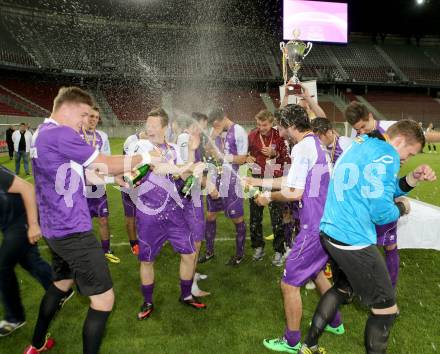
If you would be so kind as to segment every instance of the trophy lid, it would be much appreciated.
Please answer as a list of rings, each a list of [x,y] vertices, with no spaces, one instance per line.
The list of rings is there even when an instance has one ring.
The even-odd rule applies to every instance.
[[[299,39],[299,38],[301,34],[301,33],[300,29],[296,28],[293,31],[293,39],[291,40],[296,41]]]

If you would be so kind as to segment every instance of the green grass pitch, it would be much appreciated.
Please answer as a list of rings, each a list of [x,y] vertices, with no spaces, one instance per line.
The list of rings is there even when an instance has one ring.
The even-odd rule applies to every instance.
[[[110,264],[116,296],[116,305],[108,323],[106,335],[101,349],[102,353],[158,354],[235,353],[270,353],[262,345],[262,339],[282,335],[284,328],[284,316],[279,284],[282,269],[273,267],[269,262],[273,252],[270,243],[266,244],[267,255],[263,262],[254,263],[250,260],[252,251],[248,240],[246,249],[248,260],[237,268],[228,267],[223,264],[234,252],[235,242],[226,240],[216,242],[216,259],[198,269],[210,277],[200,283],[201,288],[212,293],[206,300],[208,310],[197,312],[178,303],[179,290],[178,273],[179,258],[168,245],[162,251],[156,263],[156,284],[154,296],[156,310],[150,319],[138,322],[136,315],[142,300],[139,288],[138,262],[130,252],[125,229],[122,206],[119,191],[108,187],[111,232],[114,251],[122,259],[119,265]],[[397,293],[401,314],[392,331],[388,352],[398,354],[423,354],[437,352],[440,348],[439,324],[440,314],[439,300],[440,290],[440,253],[432,250],[402,250],[401,255],[401,270]],[[58,343],[51,352],[73,354],[82,353],[81,338],[82,325],[88,306],[88,299],[75,295],[53,322],[50,331]],[[0,354],[21,353],[30,340],[43,290],[39,284],[21,269],[16,267],[27,317],[27,324],[9,337],[0,338]],[[368,315],[367,310],[356,304],[342,308],[347,333],[339,338],[325,333],[320,343],[332,354],[363,354],[363,327]],[[410,196],[440,206],[439,182],[431,184],[422,184]],[[301,290],[304,307],[302,329],[304,336],[318,300],[315,291]],[[403,167],[403,173],[418,164],[429,163],[440,175],[440,155],[425,153],[414,158]],[[218,220],[218,238],[234,238],[234,227],[222,214]],[[112,152],[117,153],[122,151],[123,139],[112,139]],[[265,234],[271,233],[268,214],[265,210],[264,226]],[[12,169],[13,165],[4,155],[0,161]],[[41,246],[42,255],[49,260],[48,250]]]

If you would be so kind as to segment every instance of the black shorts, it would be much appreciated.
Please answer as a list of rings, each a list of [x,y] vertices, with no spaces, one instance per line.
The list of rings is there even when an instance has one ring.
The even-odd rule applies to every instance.
[[[54,281],[69,279],[73,279],[78,289],[79,293],[85,296],[89,296],[101,294],[113,287],[110,273],[106,259],[100,245],[92,231],[79,233],[71,234],[63,238],[50,239],[46,239],[53,256],[52,265]]]
[[[331,259],[332,270],[334,283],[336,288],[347,291],[359,297],[361,302],[369,307],[378,309],[392,307],[395,303],[395,294],[387,268],[383,257],[375,244],[359,250],[347,250],[338,248],[338,240],[337,242],[321,231],[321,242],[323,246],[327,251]]]

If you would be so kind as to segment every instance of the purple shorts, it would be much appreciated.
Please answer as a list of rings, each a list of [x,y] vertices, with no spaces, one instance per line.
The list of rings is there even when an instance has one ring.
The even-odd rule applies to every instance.
[[[96,198],[87,198],[88,207],[89,209],[90,215],[92,218],[99,217],[108,217],[109,215],[108,207],[107,196],[105,193],[102,197]]]
[[[296,201],[292,202],[288,202],[284,203],[284,212],[291,214],[292,220],[293,221],[298,220],[299,218],[300,202]]]
[[[185,206],[184,210],[184,214],[185,220],[191,231],[193,238],[195,242],[203,241],[205,238],[205,221],[203,200],[201,196],[200,200],[200,204],[195,204],[192,199],[187,200]]]
[[[212,199],[208,194],[206,198],[207,206],[207,211],[210,212],[219,212],[224,210],[223,202],[223,198],[213,199]]]
[[[168,208],[156,215],[147,215],[140,212],[136,214],[136,225],[139,242],[139,260],[147,262],[154,261],[166,241],[170,242],[175,251],[180,254],[191,254],[195,252],[194,242],[191,231],[185,220],[183,210],[178,206],[174,208]]]
[[[377,241],[377,245],[380,246],[388,246],[393,245],[397,243],[397,222],[394,222],[389,224],[383,225],[376,225]]]
[[[305,230],[301,230],[296,237],[290,253],[286,260],[284,272],[282,279],[283,282],[292,286],[299,287],[305,285],[308,281],[316,278],[320,271],[324,269],[328,260],[328,256],[321,244],[320,239],[319,231]]]
[[[214,200],[207,195],[207,211],[212,212],[224,211],[225,216],[229,218],[238,218],[244,216],[244,201],[243,194],[240,183],[236,177],[233,174],[229,179],[225,177],[226,183],[222,179],[222,184],[218,187],[219,191],[221,197],[216,200]]]
[[[124,215],[127,217],[135,217],[136,215],[136,207],[131,198],[129,194],[123,191],[121,191],[123,207],[124,211]]]

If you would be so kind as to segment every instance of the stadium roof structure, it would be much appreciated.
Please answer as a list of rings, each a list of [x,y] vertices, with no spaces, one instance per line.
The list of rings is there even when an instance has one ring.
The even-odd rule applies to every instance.
[[[248,81],[280,83],[280,53],[278,44],[281,37],[278,24],[281,20],[280,1],[221,0],[217,1],[183,0],[178,2],[167,0],[125,0],[61,1],[51,0],[0,0],[0,67],[61,74],[81,77],[124,78],[141,81],[178,80],[250,82]],[[396,15],[403,13],[403,8],[392,9],[386,4],[380,7],[372,0],[370,7],[350,1],[352,29],[374,23],[376,41],[372,41],[372,35],[351,33],[349,46],[336,46],[316,44],[307,59],[301,72],[303,79],[317,79],[323,82],[431,86],[440,87],[440,66],[439,37],[423,37],[421,48],[419,37],[411,43],[408,38],[389,35],[380,32],[382,22],[375,20],[388,16],[390,10]],[[406,17],[390,16],[388,24],[392,27],[395,20]],[[413,22],[407,22],[406,29],[413,30]],[[409,0],[403,0],[402,4],[410,5]]]
[[[29,8],[73,15],[86,15],[101,16],[113,19],[134,19],[146,22],[173,24],[181,24],[189,26],[196,24],[222,24],[261,27],[275,31],[281,31],[282,21],[282,0],[217,0],[213,1],[197,0],[94,0],[87,1],[75,0],[64,1],[54,0],[1,0],[0,4],[6,6]],[[349,6],[349,19],[350,31],[361,32],[393,33],[416,36],[431,34],[440,35],[438,24],[440,9],[440,2],[435,0],[427,0],[421,5],[415,0],[386,1],[378,0],[361,1],[357,0],[332,0],[332,2],[347,2]]]

